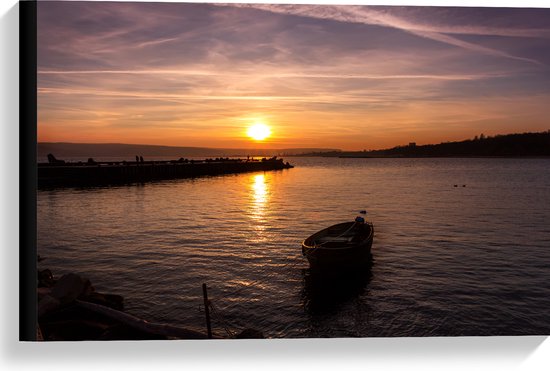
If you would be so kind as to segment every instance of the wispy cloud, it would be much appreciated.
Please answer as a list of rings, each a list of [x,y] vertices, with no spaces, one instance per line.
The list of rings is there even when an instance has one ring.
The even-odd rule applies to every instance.
[[[504,73],[466,74],[457,75],[441,74],[419,74],[415,75],[409,74],[394,74],[390,75],[376,74],[378,75],[340,73],[336,74],[310,73],[306,71],[302,72],[279,72],[271,70],[262,75],[266,78],[308,78],[331,79],[354,79],[377,80],[414,80],[418,79],[437,80],[472,80],[489,79],[508,76],[510,74]],[[38,75],[153,75],[196,76],[241,77],[249,77],[250,73],[243,72],[241,73],[204,70],[167,70],[160,69],[156,70],[38,70]]]
[[[271,124],[278,144],[350,148],[381,147],[412,141],[438,141],[497,131],[498,127],[518,127],[522,130],[547,129],[550,93],[549,47],[550,12],[515,11],[498,9],[278,5],[229,5],[167,3],[66,2],[38,2],[38,114],[39,140],[109,141],[186,145],[192,140],[194,145],[237,147],[247,144],[241,133],[249,122],[261,118]]]
[[[174,41],[178,40],[178,38],[174,37],[172,38],[168,38],[153,40],[142,42],[137,45],[140,48],[142,48],[155,45],[163,44]]]
[[[495,36],[524,37],[550,38],[550,29],[517,29],[476,26],[441,27],[422,23],[416,23],[412,20],[404,19],[387,12],[380,11],[370,7],[358,6],[320,6],[298,5],[258,4],[236,4],[231,6],[263,10],[275,13],[354,23],[389,27],[401,30],[418,36],[476,52],[523,61],[540,65],[547,66],[537,60],[510,54],[504,51],[461,40],[448,34]]]

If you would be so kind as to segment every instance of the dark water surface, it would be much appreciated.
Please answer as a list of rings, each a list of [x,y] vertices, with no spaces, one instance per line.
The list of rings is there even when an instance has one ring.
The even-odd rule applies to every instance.
[[[268,337],[439,336],[550,334],[550,159],[376,159],[292,158],[296,168],[282,171],[199,178],[106,188],[45,190],[38,193],[38,253],[47,259],[39,264],[58,275],[72,271],[88,276],[98,291],[124,295],[126,311],[150,321],[168,322],[203,330],[205,315],[198,310],[202,302],[201,283],[206,282],[217,313],[213,323],[215,334],[224,335],[224,327],[235,332],[247,327],[259,329]],[[352,219],[360,209],[367,209],[376,231],[373,246],[374,263],[371,270],[328,282],[311,276],[299,243],[311,233],[335,223]]]

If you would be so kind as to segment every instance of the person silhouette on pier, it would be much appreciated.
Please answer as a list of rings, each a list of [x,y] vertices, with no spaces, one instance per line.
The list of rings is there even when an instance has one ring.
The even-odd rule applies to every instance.
[[[65,164],[65,161],[63,160],[56,159],[54,155],[50,153],[50,154],[47,155],[48,160],[49,164],[58,165],[60,165]]]

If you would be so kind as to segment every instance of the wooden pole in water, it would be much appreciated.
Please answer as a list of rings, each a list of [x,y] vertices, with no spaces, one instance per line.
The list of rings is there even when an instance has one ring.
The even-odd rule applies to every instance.
[[[212,338],[211,324],[210,319],[209,304],[207,292],[207,288],[206,283],[203,283],[202,286],[204,303],[206,319],[207,330],[207,334],[209,339],[213,339]]]

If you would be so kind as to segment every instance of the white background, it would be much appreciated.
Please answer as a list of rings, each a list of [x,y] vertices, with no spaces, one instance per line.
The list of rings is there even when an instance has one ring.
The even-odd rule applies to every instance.
[[[226,370],[270,370],[319,368],[323,370],[508,370],[550,370],[550,341],[545,337],[402,338],[275,340],[136,342],[25,343],[18,341],[18,312],[19,186],[18,178],[19,158],[18,82],[19,66],[18,46],[19,6],[15,0],[2,0],[0,4],[0,125],[1,129],[0,138],[0,239],[0,365],[2,369],[72,370],[76,367],[83,370],[110,369],[182,369],[191,367],[206,370],[222,368]],[[432,1],[407,0],[306,1],[292,1],[294,3],[331,3],[354,4],[476,6],[550,7],[550,0],[478,0]]]

